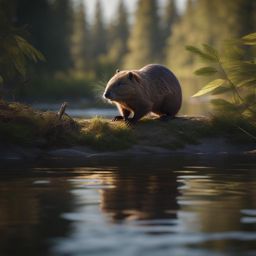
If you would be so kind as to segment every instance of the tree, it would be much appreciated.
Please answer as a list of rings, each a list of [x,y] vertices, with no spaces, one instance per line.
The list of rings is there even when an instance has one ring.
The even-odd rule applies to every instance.
[[[117,11],[117,17],[112,23],[109,30],[110,37],[109,40],[109,50],[107,58],[108,58],[111,63],[117,67],[118,66],[122,65],[122,60],[128,50],[128,46],[129,28],[128,19],[125,5],[123,0],[120,0],[119,3]]]
[[[124,66],[128,68],[139,68],[149,63],[158,62],[161,58],[161,39],[159,24],[158,9],[157,0],[138,0],[137,10],[135,16],[135,20],[132,28],[131,35],[129,39],[128,44],[129,51],[126,57],[124,62]]]
[[[15,20],[18,27],[25,27],[29,38],[34,46],[43,53],[47,60],[47,64],[43,63],[37,66],[37,70],[46,71],[48,72],[51,68],[51,60],[55,58],[52,56],[54,51],[54,47],[53,43],[49,34],[52,27],[52,19],[51,6],[47,0],[40,0],[36,1],[32,0],[16,0],[16,13],[14,13]]]
[[[90,67],[90,62],[89,64],[90,56],[90,37],[88,25],[87,23],[85,10],[84,1],[80,1],[78,5],[74,6],[73,17],[73,29],[72,38],[71,51],[73,63],[73,67],[76,72],[81,73],[87,70],[88,71]]]
[[[247,0],[234,0],[236,1],[232,1],[234,8],[233,6],[233,11],[235,15],[235,17],[237,17],[236,23],[237,26],[236,33],[235,37],[244,35],[250,33],[254,32],[256,29],[256,20],[255,16],[256,8],[256,3],[255,1]]]
[[[189,53],[185,51],[185,46],[191,42],[191,44],[196,44],[197,39],[194,34],[195,30],[194,26],[195,22],[195,4],[193,0],[188,0],[186,5],[185,12],[179,20],[173,27],[172,33],[168,39],[166,51],[166,65],[170,67],[176,73],[180,76],[186,72],[191,70],[186,67],[192,67],[194,58]]]
[[[71,66],[70,46],[71,28],[71,6],[70,0],[54,0],[50,1],[46,0],[17,0],[17,12],[16,16],[18,26],[27,26],[27,29],[31,35],[31,39],[34,45],[45,55],[47,62],[42,68],[45,73],[54,73],[61,70],[68,70]]]
[[[255,26],[252,20],[254,19],[255,1],[245,0],[236,0],[228,1],[216,0],[212,1],[206,0],[195,0],[197,1],[188,0],[186,10],[179,22],[174,26],[172,35],[168,39],[167,59],[166,60],[167,65],[175,71],[180,76],[191,76],[191,69],[196,69],[199,63],[197,59],[192,55],[184,50],[186,45],[193,45],[198,46],[198,42],[204,42],[218,48],[224,47],[223,46],[222,42],[228,39],[239,37],[249,32],[253,32],[252,27]]]
[[[196,0],[195,31],[196,35],[199,35],[201,30],[203,32],[200,40],[215,46],[216,47],[221,47],[223,40],[234,38],[241,36],[241,27],[244,26],[240,23],[241,21],[241,12],[242,4],[245,0],[238,0],[226,1],[224,2],[220,0],[213,1],[203,0]]]
[[[168,0],[167,3],[164,14],[163,19],[163,29],[162,27],[163,33],[163,42],[166,43],[166,41],[172,34],[173,25],[177,22],[178,18],[178,14],[175,0]]]
[[[28,61],[31,60],[35,62],[38,60],[44,60],[43,55],[32,46],[24,37],[25,32],[23,28],[18,28],[12,24],[11,20],[12,21],[15,16],[15,6],[13,1],[8,2],[0,0],[0,90],[1,88],[0,96],[3,96],[4,93],[12,90],[19,86],[23,82],[26,77],[28,68]]]
[[[93,56],[94,58],[98,58],[101,54],[102,55],[106,54],[107,50],[107,40],[106,31],[103,19],[102,9],[101,2],[98,0],[97,0],[95,12],[93,25],[92,30],[92,36],[93,52]]]
[[[51,52],[51,61],[50,61],[53,71],[65,71],[71,68],[72,64],[70,48],[72,32],[72,9],[70,0],[54,0],[52,3],[52,23],[49,29],[49,36],[53,45],[53,52]]]

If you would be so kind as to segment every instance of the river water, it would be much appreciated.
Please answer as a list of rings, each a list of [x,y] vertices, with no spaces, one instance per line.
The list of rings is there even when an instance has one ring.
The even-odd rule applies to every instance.
[[[143,255],[162,256],[170,255],[175,256],[217,256],[256,255],[256,157],[222,156],[213,157],[199,156],[195,157],[174,155],[169,157],[152,156],[122,157],[100,157],[81,159],[46,159],[34,162],[0,162],[0,256],[18,255],[33,256],[37,255],[76,256],[84,255],[137,256]]]
[[[69,116],[79,118],[91,118],[97,116],[108,118],[112,118],[119,114],[117,109],[114,103],[112,106],[109,104],[104,107],[95,106],[91,106],[87,103],[85,107],[84,103],[85,104],[82,100],[81,102],[72,102],[68,103],[68,108],[67,106],[66,112]],[[183,102],[182,108],[179,112],[179,115],[206,115],[210,112],[209,107],[204,101],[200,101],[192,99],[189,101]],[[51,111],[58,112],[62,103],[61,102],[55,103],[50,103],[44,102],[46,103],[37,103],[31,104],[34,109],[45,111]]]

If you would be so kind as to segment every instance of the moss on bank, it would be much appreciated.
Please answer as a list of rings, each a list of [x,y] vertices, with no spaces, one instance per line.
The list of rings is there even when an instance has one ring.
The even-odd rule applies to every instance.
[[[0,138],[1,144],[6,143],[27,146],[34,146],[44,148],[70,146],[78,145],[87,146],[93,149],[101,151],[119,150],[126,149],[134,145],[160,147],[170,149],[179,149],[184,147],[189,144],[199,144],[205,138],[223,138],[233,143],[252,143],[254,139],[241,130],[244,126],[246,131],[254,132],[248,124],[230,122],[226,119],[213,119],[202,117],[181,117],[168,122],[163,122],[147,118],[142,120],[133,128],[128,127],[122,122],[115,122],[97,117],[89,120],[78,119],[74,120],[66,116],[59,120],[57,113],[36,111],[28,106],[17,103],[7,103],[0,100]]]
[[[57,113],[37,111],[26,105],[18,103],[8,103],[0,100],[0,140],[1,144],[6,143],[16,144],[26,146],[52,147],[81,145],[85,145],[98,150],[116,150],[128,148],[135,142],[132,131],[127,126],[119,124],[114,124],[100,118],[96,118],[89,120],[74,120],[69,117],[64,115],[60,121]]]
[[[52,112],[47,112],[35,111],[30,107],[22,104],[16,103],[8,103],[1,101],[0,104],[0,139],[2,143],[11,143],[30,146],[31,145],[37,145],[41,146],[54,145],[68,144],[79,130],[77,123],[71,119],[65,116],[62,120],[59,120],[58,115]]]
[[[90,120],[77,120],[81,129],[79,134],[78,143],[91,147],[98,150],[119,150],[127,148],[131,146],[136,143],[136,140],[132,129],[128,127],[124,124],[119,123],[119,124],[108,121],[101,118],[96,117]]]

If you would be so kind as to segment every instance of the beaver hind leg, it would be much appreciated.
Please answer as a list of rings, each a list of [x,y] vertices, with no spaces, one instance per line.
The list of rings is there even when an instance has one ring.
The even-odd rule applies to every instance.
[[[172,95],[174,94],[169,94],[167,95],[166,95],[163,101],[159,110],[160,120],[164,121],[168,121],[174,119],[180,108],[180,104],[178,100]]]

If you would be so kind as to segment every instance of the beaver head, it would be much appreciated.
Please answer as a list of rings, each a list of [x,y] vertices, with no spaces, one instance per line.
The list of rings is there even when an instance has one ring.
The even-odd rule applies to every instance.
[[[138,90],[138,86],[140,83],[140,77],[135,72],[131,71],[117,71],[117,73],[111,78],[107,84],[103,97],[111,101],[120,103],[125,101],[130,98],[132,98],[136,95],[137,95]]]

